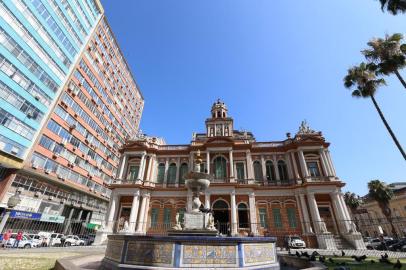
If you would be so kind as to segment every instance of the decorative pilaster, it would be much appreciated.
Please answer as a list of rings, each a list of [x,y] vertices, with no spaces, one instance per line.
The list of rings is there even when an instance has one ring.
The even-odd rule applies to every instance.
[[[261,155],[261,164],[263,175],[263,179],[264,183],[267,183],[266,170],[266,164],[265,159],[263,155]]]
[[[120,169],[119,176],[118,178],[121,179],[123,179],[125,173],[125,169],[128,161],[128,154],[123,154],[123,157],[122,157]]]
[[[210,195],[211,195],[209,191],[206,191],[205,196],[205,207],[206,209],[210,209],[211,208],[210,199]]]
[[[233,150],[230,150],[229,153],[229,160],[230,162],[229,167],[230,173],[230,177],[232,180],[233,182],[234,180],[234,167],[233,154]]]
[[[180,166],[180,157],[178,157],[177,160],[176,164],[177,164],[176,174],[175,185],[177,187],[179,186],[179,182]]]
[[[145,212],[147,212],[147,207],[149,207],[147,204],[149,196],[150,196],[149,193],[143,193],[142,195],[142,199],[139,216],[136,233],[139,234],[143,234],[144,232],[144,223],[146,222],[145,217]]]
[[[230,195],[231,201],[230,199],[231,205],[231,235],[234,236],[238,235],[238,231],[237,214],[237,209],[236,204],[235,191],[232,191]]]
[[[305,225],[305,233],[313,233],[313,231],[310,220],[309,215],[308,209],[307,208],[305,199],[304,194],[299,194],[300,199],[300,203],[302,211],[304,221]]]
[[[119,205],[119,196],[113,191],[111,194],[109,205],[108,215],[107,220],[107,226],[106,226],[108,231],[113,231],[116,213]]]
[[[253,192],[252,191],[249,195],[249,202],[250,220],[251,231],[254,235],[258,235],[257,224],[256,203],[255,205],[255,193]]]
[[[331,151],[327,150],[325,152],[328,163],[329,161],[330,167],[331,168],[333,175],[331,176],[336,176],[336,171],[333,163],[331,157],[330,152]]]
[[[299,153],[299,158],[301,169],[302,174],[304,179],[308,180],[310,177],[307,167],[307,165],[305,159],[304,154],[302,150],[299,150],[298,155]]]
[[[246,151],[246,162],[248,178],[249,179],[251,180],[254,179],[253,169],[253,165],[250,151],[248,151],[250,150]]]
[[[275,174],[277,185],[281,185],[280,176],[277,163],[277,158],[275,154],[273,157],[273,163]]]
[[[294,152],[290,152],[290,154],[293,166],[294,173],[294,177],[297,179],[301,178],[300,177],[298,171],[297,165],[296,163],[295,154]]]
[[[321,162],[323,172],[324,176],[328,177],[329,176],[331,175],[329,168],[329,165],[325,158],[324,151],[322,148],[319,150],[319,154]]]
[[[316,233],[327,233],[327,230],[325,224],[321,219],[317,204],[315,197],[313,193],[308,193],[307,196],[310,210],[314,226]]]
[[[138,173],[137,180],[143,180],[144,168],[145,162],[145,158],[146,154],[144,152],[141,157],[140,166]]]
[[[133,199],[130,215],[129,220],[129,231],[130,233],[134,233],[136,228],[136,224],[138,215],[139,207],[139,197],[140,193],[138,189],[134,194]]]
[[[206,152],[206,165],[207,173],[210,174],[211,174],[210,171],[210,153],[208,149]]]
[[[164,179],[163,186],[166,187],[167,183],[168,174],[169,164],[169,158],[166,158],[165,162],[165,166]]]

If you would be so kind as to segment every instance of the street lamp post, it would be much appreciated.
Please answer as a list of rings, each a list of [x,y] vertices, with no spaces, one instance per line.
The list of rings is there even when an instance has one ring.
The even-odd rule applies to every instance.
[[[7,209],[3,217],[0,223],[0,232],[1,234],[8,220],[11,211],[8,211],[7,210],[11,210],[15,207],[20,203],[21,199],[19,195],[19,191],[17,190],[14,195],[9,198],[7,204],[8,209]]]

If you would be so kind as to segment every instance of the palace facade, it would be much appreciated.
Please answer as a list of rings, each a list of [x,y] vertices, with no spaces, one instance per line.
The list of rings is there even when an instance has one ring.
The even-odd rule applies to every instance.
[[[313,131],[304,121],[294,136],[287,132],[287,137],[281,141],[258,142],[251,132],[234,130],[233,120],[228,114],[227,106],[219,100],[212,105],[210,117],[205,121],[206,129],[204,133],[193,133],[192,143],[185,145],[167,145],[162,139],[142,136],[135,140],[128,141],[122,149],[118,177],[110,186],[112,192],[107,218],[106,231],[146,234],[163,233],[174,224],[176,214],[180,213],[180,219],[190,204],[191,194],[186,190],[184,174],[192,169],[197,152],[202,153],[204,170],[214,177],[207,192],[200,197],[206,208],[212,209],[217,227],[223,235],[267,235],[278,236],[278,241],[283,241],[283,237],[289,235],[302,235],[309,246],[318,246],[322,248],[334,248],[344,245],[350,245],[356,248],[362,248],[361,237],[352,222],[340,189],[345,185],[337,175],[328,149],[330,144],[326,142],[321,132]]]

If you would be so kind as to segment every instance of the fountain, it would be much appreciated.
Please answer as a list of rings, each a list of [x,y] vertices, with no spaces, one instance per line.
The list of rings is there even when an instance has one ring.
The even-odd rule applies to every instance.
[[[213,215],[209,209],[201,209],[202,204],[199,197],[210,185],[211,175],[202,172],[201,166],[202,160],[198,150],[194,169],[186,175],[185,185],[192,194],[191,210],[184,213],[184,222],[180,221],[178,213],[176,217],[176,224],[168,232],[168,236],[160,236],[121,234],[109,235],[105,257],[102,262],[102,269],[211,269],[235,269],[239,268],[248,269],[279,269],[279,264],[276,257],[276,237],[226,237],[220,236],[215,226]]]

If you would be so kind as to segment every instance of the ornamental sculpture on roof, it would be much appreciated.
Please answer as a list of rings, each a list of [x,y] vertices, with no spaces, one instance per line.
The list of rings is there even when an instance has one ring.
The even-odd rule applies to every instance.
[[[309,127],[309,126],[306,120],[304,120],[303,122],[302,120],[300,127],[299,126],[299,131],[296,133],[299,135],[309,134],[313,134],[317,132],[315,131]]]

